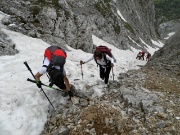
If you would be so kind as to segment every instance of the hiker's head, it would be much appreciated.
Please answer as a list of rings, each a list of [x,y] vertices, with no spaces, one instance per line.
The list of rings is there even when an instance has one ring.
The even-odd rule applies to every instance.
[[[99,60],[102,59],[102,55],[104,55],[100,52],[96,51],[94,51],[94,58]]]

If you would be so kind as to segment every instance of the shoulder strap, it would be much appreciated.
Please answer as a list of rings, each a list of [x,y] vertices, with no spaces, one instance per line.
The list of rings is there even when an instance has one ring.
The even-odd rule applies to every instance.
[[[111,61],[109,60],[107,60],[106,55],[108,54],[104,53],[103,56],[104,54],[104,59],[107,67],[109,63],[110,65],[111,63]]]
[[[108,61],[106,57],[106,53],[102,53],[103,55],[103,57],[107,66],[108,62]],[[96,59],[94,58],[97,65],[97,66],[100,65],[100,66],[102,65],[98,64]]]
[[[103,53],[105,62],[107,66],[107,62],[106,53]]]

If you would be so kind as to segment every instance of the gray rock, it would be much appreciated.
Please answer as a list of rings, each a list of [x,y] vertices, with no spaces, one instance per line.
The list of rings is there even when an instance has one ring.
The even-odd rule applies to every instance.
[[[156,123],[156,127],[159,128],[163,128],[168,124],[165,122],[158,122],[160,123]]]
[[[68,135],[70,131],[70,129],[66,127],[62,127],[60,132],[59,135]]]
[[[8,36],[9,35],[6,35],[1,29],[0,31],[0,56],[7,55],[13,55],[18,53],[19,52],[15,49],[15,45]]]

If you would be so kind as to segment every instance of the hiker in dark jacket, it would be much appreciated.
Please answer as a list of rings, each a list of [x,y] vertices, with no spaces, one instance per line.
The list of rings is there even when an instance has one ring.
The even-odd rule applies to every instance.
[[[66,92],[64,95],[65,96],[69,95],[71,98],[73,95],[73,94],[70,90],[70,84],[68,78],[67,78],[65,69],[64,66],[62,70],[61,68],[63,67],[57,66],[53,66],[53,70],[51,70],[52,77],[49,79],[53,79],[50,81],[53,81],[53,84],[52,83],[50,84],[51,86],[54,84],[58,87]],[[41,84],[40,77],[47,72],[47,69],[50,63],[51,54],[49,50],[48,54],[46,51],[48,50],[46,48],[45,55],[43,62],[43,65],[36,74],[35,77],[37,81],[40,81],[37,84],[38,87],[41,88]],[[58,71],[60,71],[61,69],[62,73]]]
[[[139,59],[140,60],[142,55],[141,52],[139,52],[136,57],[136,59]]]
[[[107,54],[96,51],[94,51],[94,53],[93,57],[86,61],[85,62],[81,61],[80,62],[81,65],[86,63],[94,59],[99,66],[100,70],[100,77],[103,81],[104,79],[105,87],[108,87],[109,74],[110,74],[111,69],[114,65],[114,61],[113,58],[112,58],[109,56]]]
[[[146,61],[148,61],[150,59],[151,55],[149,52],[146,57]]]

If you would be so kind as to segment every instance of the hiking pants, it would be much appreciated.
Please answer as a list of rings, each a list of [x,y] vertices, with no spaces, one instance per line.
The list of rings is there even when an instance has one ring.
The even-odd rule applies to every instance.
[[[103,81],[104,79],[105,84],[108,84],[109,76],[111,70],[111,66],[107,66],[109,67],[103,68],[102,66],[98,66],[100,67],[100,77]]]
[[[56,86],[63,90],[66,89],[66,86],[64,82],[59,82],[61,83],[54,83]]]

